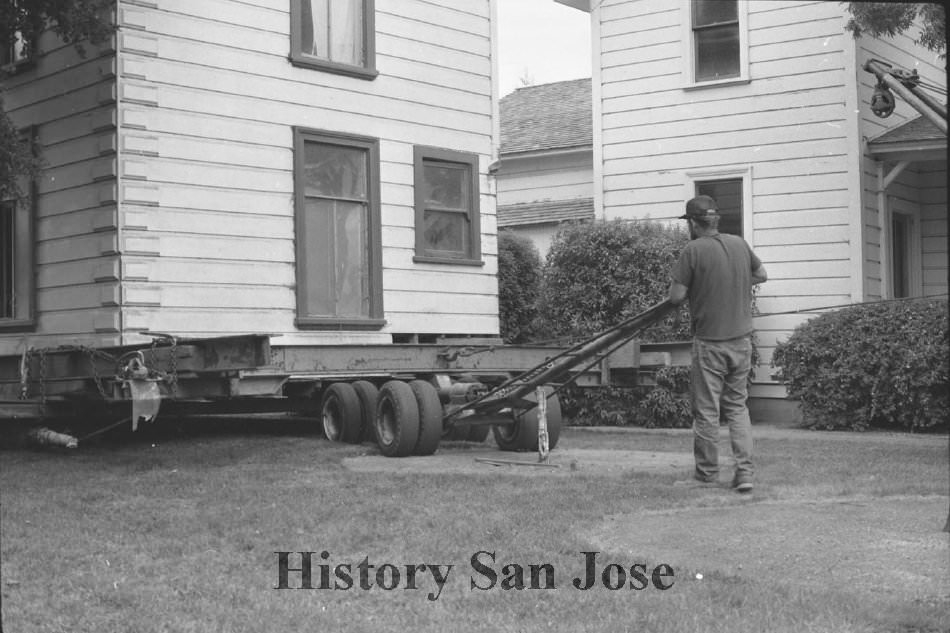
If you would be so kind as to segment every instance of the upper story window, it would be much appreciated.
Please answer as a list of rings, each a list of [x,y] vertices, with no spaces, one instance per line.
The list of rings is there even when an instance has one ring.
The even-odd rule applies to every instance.
[[[20,31],[16,31],[12,36],[11,41],[5,46],[0,46],[0,69],[6,72],[15,72],[30,65],[31,60],[30,51],[23,40]]]
[[[748,80],[747,29],[747,3],[730,0],[685,0],[689,17],[685,22],[689,27],[687,38],[689,52],[686,65],[687,85],[707,85],[711,83],[728,83]]]
[[[414,163],[416,250],[415,261],[477,265],[481,265],[479,208],[478,155],[448,150],[417,146],[414,150]]]
[[[377,74],[375,67],[375,0],[291,0],[291,60],[295,65],[367,79],[373,79]]]

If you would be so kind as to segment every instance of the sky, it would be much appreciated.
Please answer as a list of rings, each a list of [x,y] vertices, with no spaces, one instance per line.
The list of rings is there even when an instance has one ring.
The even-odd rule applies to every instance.
[[[500,96],[504,96],[523,85],[521,79],[526,77],[532,85],[591,76],[590,29],[590,14],[560,4],[552,0],[498,0],[498,18],[499,80]]]

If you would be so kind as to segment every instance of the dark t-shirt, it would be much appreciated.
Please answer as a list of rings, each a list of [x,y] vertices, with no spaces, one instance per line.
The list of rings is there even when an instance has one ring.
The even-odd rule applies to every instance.
[[[761,262],[743,238],[729,234],[719,234],[691,240],[682,252],[672,274],[673,281],[687,287],[694,337],[710,340],[729,340],[750,334],[753,330],[751,311],[752,272],[760,266]]]

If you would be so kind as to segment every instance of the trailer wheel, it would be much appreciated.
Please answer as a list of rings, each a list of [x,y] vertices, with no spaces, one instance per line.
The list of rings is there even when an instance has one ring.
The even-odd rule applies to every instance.
[[[337,442],[355,443],[359,441],[360,434],[361,412],[359,397],[353,387],[347,383],[333,383],[324,392],[321,402],[321,417],[323,429],[327,439]]]
[[[374,423],[378,447],[383,454],[390,457],[401,457],[410,455],[418,442],[419,432],[419,412],[414,393],[407,383],[393,380],[386,383],[380,388]]]
[[[414,394],[418,408],[419,418],[419,434],[417,443],[413,451],[413,455],[431,455],[436,451],[442,436],[442,426],[443,408],[438,392],[434,386],[423,380],[414,380],[408,383]]]
[[[374,423],[379,390],[373,383],[365,380],[359,380],[351,383],[359,398],[361,407],[361,428],[360,441],[376,441]]]
[[[495,441],[502,450],[511,451],[538,451],[538,425],[539,419],[537,406],[527,411],[514,413],[515,423],[508,425],[494,425],[492,429]],[[544,386],[545,393],[550,394],[547,398],[547,418],[548,440],[549,449],[554,449],[558,443],[562,422],[562,416],[558,397],[554,395],[552,387]],[[530,394],[524,399],[529,400],[534,400],[534,394]]]

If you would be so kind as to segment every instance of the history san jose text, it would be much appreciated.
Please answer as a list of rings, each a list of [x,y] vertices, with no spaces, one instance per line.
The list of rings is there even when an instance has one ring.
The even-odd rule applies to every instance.
[[[275,589],[392,591],[397,589],[424,592],[428,601],[438,600],[453,574],[454,564],[420,562],[414,563],[371,562],[367,555],[359,562],[333,561],[330,552],[319,551],[277,551],[278,582]],[[576,569],[569,574],[570,582],[565,586],[575,590],[586,591],[595,589],[639,591],[650,588],[662,591],[672,588],[675,582],[675,571],[669,564],[658,564],[649,568],[645,563],[605,562],[598,551],[582,551]],[[472,591],[555,590],[564,587],[560,574],[552,563],[537,563],[501,562],[495,551],[479,550],[471,555],[469,562],[468,588]]]

